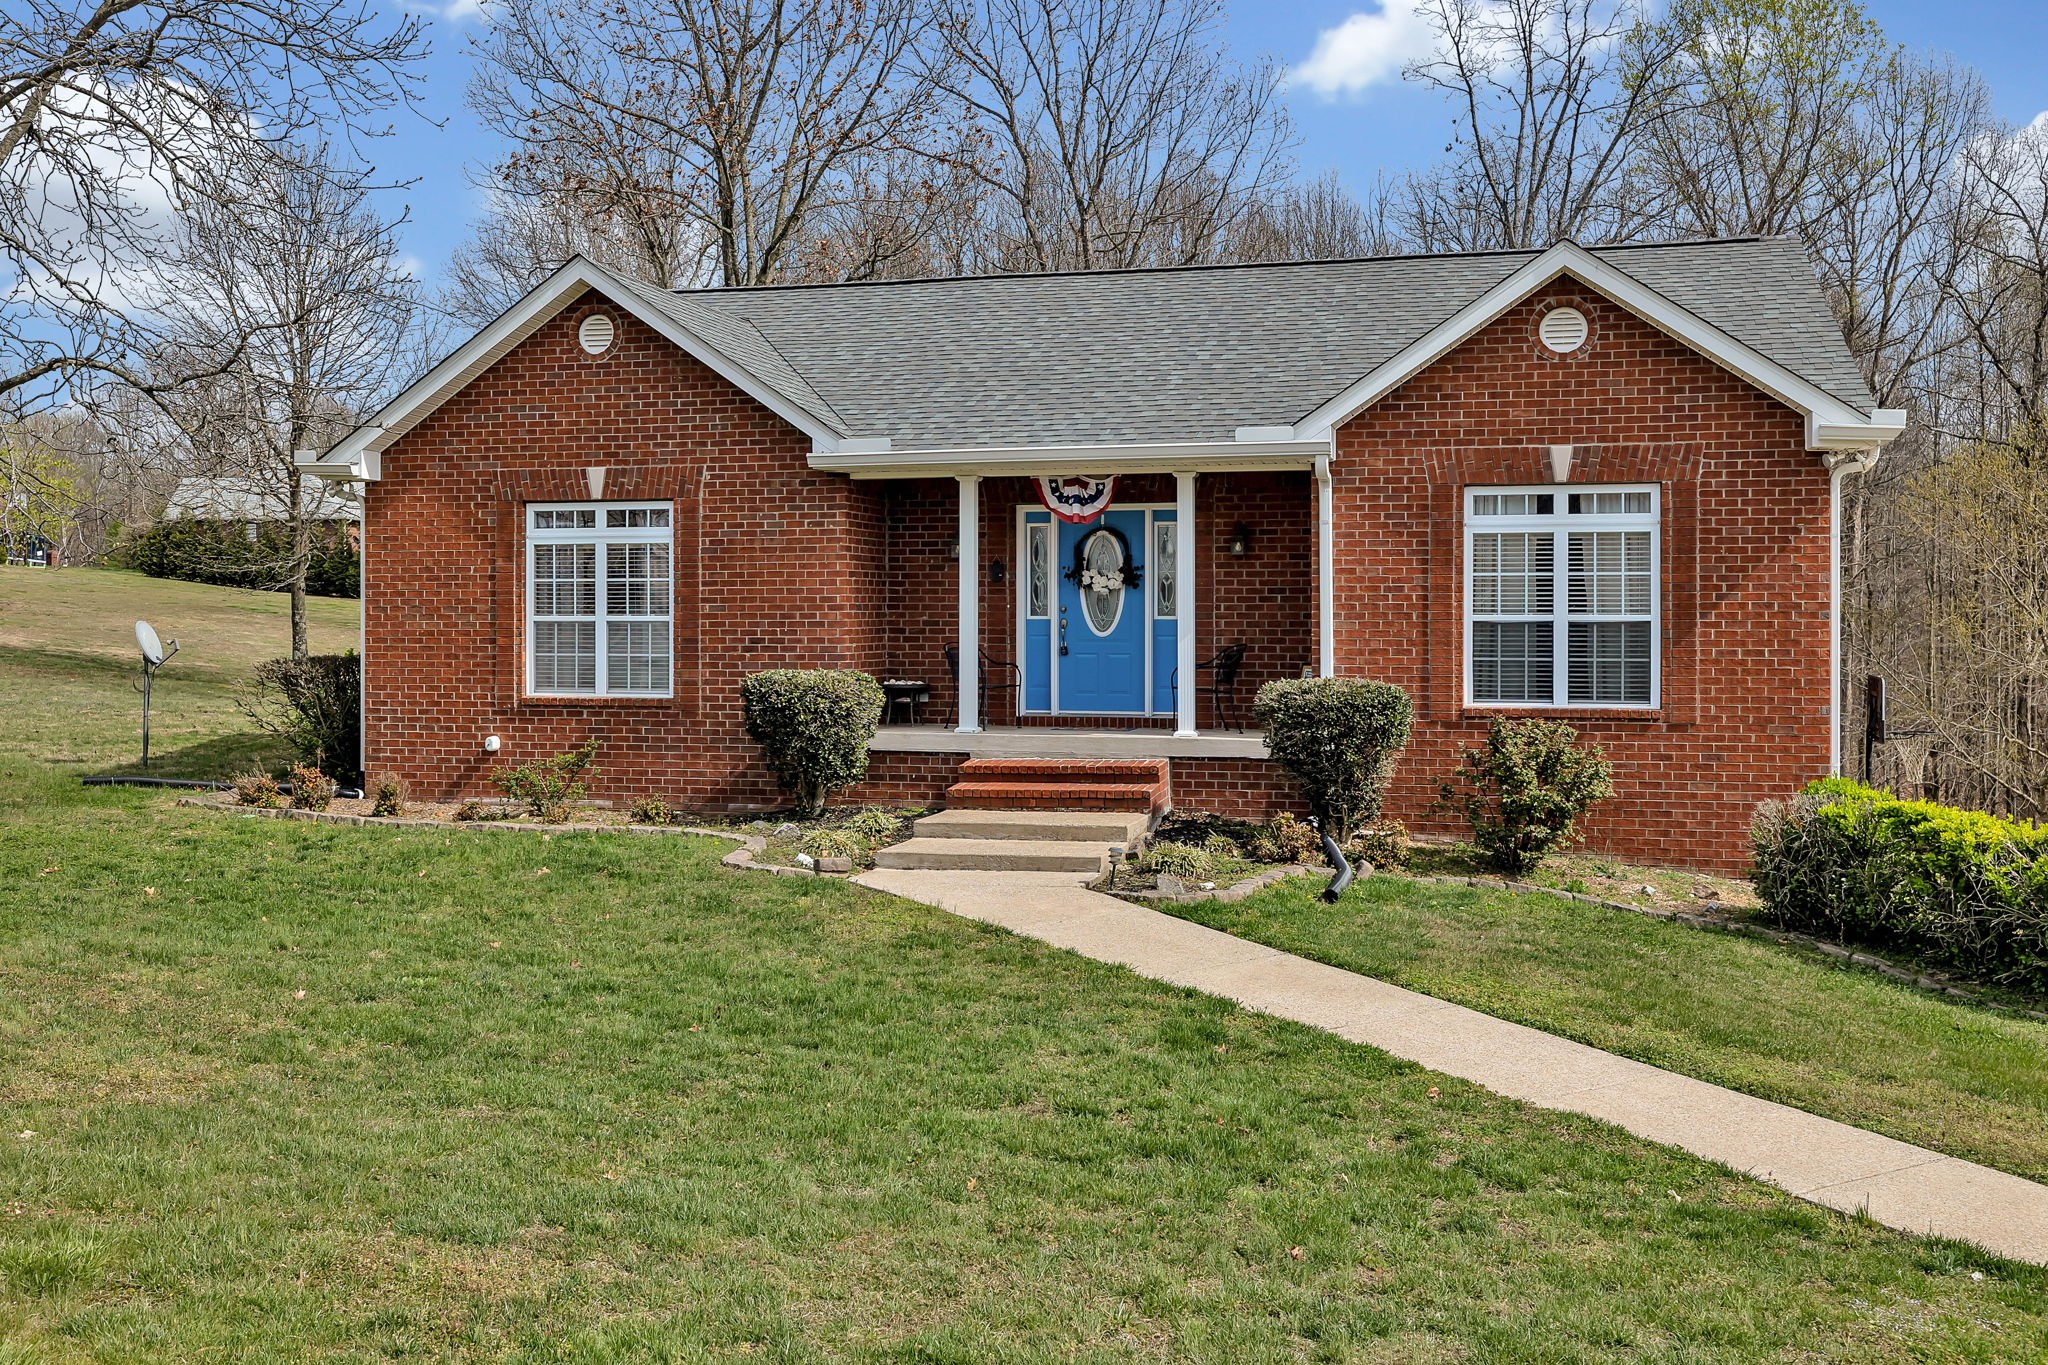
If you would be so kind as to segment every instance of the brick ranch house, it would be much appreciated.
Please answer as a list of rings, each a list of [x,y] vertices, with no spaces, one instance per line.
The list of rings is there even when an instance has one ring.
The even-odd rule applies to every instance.
[[[926,686],[876,736],[869,779],[846,800],[941,804],[967,760],[1163,759],[1172,806],[1258,818],[1295,805],[1259,736],[1225,724],[1202,662],[1241,644],[1240,708],[1263,681],[1311,673],[1387,680],[1413,694],[1417,719],[1388,813],[1423,829],[1434,787],[1495,713],[1567,718],[1615,760],[1617,796],[1596,814],[1590,841],[1613,853],[1680,864],[1739,866],[1752,807],[1837,766],[1839,484],[1901,430],[1903,414],[1874,408],[1798,241],[1779,238],[1282,264],[669,292],[574,259],[305,471],[363,486],[364,768],[401,774],[422,797],[481,794],[498,767],[599,741],[599,796],[733,810],[772,808],[779,796],[740,726],[739,680],[764,667],[837,667]]]

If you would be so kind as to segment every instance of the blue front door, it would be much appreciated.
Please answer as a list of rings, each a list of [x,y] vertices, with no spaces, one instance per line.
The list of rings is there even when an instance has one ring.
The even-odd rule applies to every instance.
[[[1147,590],[1144,573],[1146,522],[1144,511],[1111,509],[1094,521],[1081,524],[1058,523],[1057,612],[1053,626],[1059,649],[1057,710],[1064,713],[1133,714],[1145,713]],[[1078,563],[1079,581],[1072,576]]]

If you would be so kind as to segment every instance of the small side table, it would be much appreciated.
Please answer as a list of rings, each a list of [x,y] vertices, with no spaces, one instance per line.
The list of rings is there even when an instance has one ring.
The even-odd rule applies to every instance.
[[[917,708],[930,700],[929,684],[921,680],[885,679],[881,683],[885,695],[884,724],[890,724],[900,706],[908,724],[917,725]]]

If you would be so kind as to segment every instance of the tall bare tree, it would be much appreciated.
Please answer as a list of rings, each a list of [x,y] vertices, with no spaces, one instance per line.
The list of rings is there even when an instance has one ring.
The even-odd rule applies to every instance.
[[[739,285],[777,281],[822,219],[865,198],[887,179],[877,169],[904,155],[943,146],[940,92],[929,75],[944,72],[941,16],[932,0],[628,0],[600,6],[562,4],[554,0],[506,0],[489,8],[469,100],[484,122],[512,142],[515,151],[496,168],[497,183],[514,199],[544,200],[577,231],[628,237],[649,278],[663,286],[702,281]]]
[[[18,408],[52,397],[83,376],[112,374],[137,384],[156,385],[176,376],[141,375],[132,360],[148,329],[128,309],[131,271],[164,248],[174,206],[218,194],[235,173],[231,165],[254,145],[290,143],[318,124],[335,138],[374,135],[385,112],[413,92],[412,64],[426,52],[420,21],[411,17],[387,20],[369,0],[13,0],[0,11],[0,395]]]
[[[417,362],[417,286],[399,264],[394,225],[372,211],[367,190],[331,148],[284,147],[242,176],[231,199],[194,202],[179,219],[175,256],[163,266],[160,295],[153,301],[167,338],[157,362],[172,370],[205,369],[209,377],[180,387],[164,403],[199,470],[246,480],[290,529],[288,549],[274,569],[276,582],[291,592],[291,645],[295,659],[307,654],[306,581],[319,489],[309,489],[294,464],[297,452],[324,449],[358,421]]]
[[[1676,32],[1651,22],[1647,0],[1422,0],[1416,11],[1436,31],[1436,52],[1408,68],[1408,77],[1445,93],[1455,111],[1447,164],[1408,183],[1404,230],[1417,244],[1431,250],[1545,247],[1560,239],[1618,240],[1636,236],[1656,221],[1659,207],[1631,183],[1636,140],[1661,88],[1679,41]]]
[[[965,107],[988,148],[971,168],[982,190],[969,255],[979,270],[1040,270],[1190,263],[1214,258],[1291,172],[1292,130],[1279,94],[1283,72],[1272,63],[1239,64],[1221,50],[1221,0],[964,0],[947,29],[956,66],[937,77]]]

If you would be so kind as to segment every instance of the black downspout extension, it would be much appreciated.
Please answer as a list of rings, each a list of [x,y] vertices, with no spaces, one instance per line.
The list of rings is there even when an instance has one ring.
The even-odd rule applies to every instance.
[[[1336,903],[1351,884],[1355,875],[1354,870],[1337,844],[1323,829],[1321,821],[1313,818],[1311,822],[1317,830],[1324,856],[1337,871],[1320,895],[1324,903]]]

